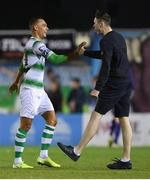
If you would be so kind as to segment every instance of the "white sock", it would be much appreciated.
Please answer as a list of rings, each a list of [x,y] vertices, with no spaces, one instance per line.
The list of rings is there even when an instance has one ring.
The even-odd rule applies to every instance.
[[[48,150],[41,150],[40,153],[40,157],[43,159],[48,157]]]
[[[125,158],[121,158],[122,163],[123,162],[127,162],[131,160],[126,158]]]
[[[79,154],[74,146],[73,152],[74,150],[74,153],[78,156],[80,156],[80,152]]]
[[[23,162],[21,157],[17,157],[19,158],[15,158],[14,163],[17,164],[21,164]]]

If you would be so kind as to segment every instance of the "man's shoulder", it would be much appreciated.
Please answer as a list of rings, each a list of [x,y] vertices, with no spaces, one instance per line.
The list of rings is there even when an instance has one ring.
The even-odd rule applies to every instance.
[[[111,40],[113,38],[123,37],[119,32],[112,30],[114,31],[112,31],[105,35],[103,39],[106,40]]]
[[[112,45],[119,41],[119,42],[122,41],[120,42],[124,41],[124,38],[119,32],[113,31],[106,36],[103,37],[105,38],[103,38],[101,43],[105,43],[103,44],[107,43],[112,44]]]
[[[113,30],[112,37],[116,39],[116,38],[121,39],[123,40],[124,38],[120,32],[114,31]]]
[[[25,47],[28,48],[28,47],[32,48],[33,44],[37,41],[34,37],[30,37],[26,43]]]
[[[116,35],[116,36],[120,37],[124,39],[123,35],[119,32],[115,31],[114,31]]]
[[[43,43],[44,42],[38,39],[34,38],[32,40],[31,38],[33,45],[31,46],[36,47],[38,45],[39,46],[43,46],[44,45],[45,47],[45,44]]]

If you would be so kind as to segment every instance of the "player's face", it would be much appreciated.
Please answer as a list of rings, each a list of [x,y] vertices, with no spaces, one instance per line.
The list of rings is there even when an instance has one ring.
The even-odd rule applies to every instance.
[[[99,33],[103,33],[103,22],[96,18],[94,18],[94,23],[93,27],[95,31],[95,32],[99,34]]]
[[[38,35],[41,39],[44,39],[46,37],[48,29],[47,23],[42,19],[39,19],[36,25],[36,31]]]

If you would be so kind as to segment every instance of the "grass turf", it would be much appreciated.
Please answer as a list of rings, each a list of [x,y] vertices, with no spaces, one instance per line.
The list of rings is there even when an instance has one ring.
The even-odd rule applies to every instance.
[[[146,178],[150,178],[150,147],[139,147],[141,148],[136,147],[132,148],[132,156],[133,170],[110,170],[106,168],[106,164],[110,162],[114,157],[120,157],[122,148],[116,148],[92,147],[87,147],[78,162],[74,162],[66,156],[56,147],[51,147],[49,150],[49,154],[52,159],[61,164],[62,167],[57,169],[41,166],[36,163],[36,160],[39,153],[39,147],[26,147],[23,158],[27,164],[34,166],[34,169],[13,169],[12,166],[14,151],[14,147],[0,147],[0,179],[10,178],[12,179],[19,178],[28,179],[32,178],[37,179],[76,179],[86,179],[90,178],[92,179],[96,178],[98,179],[111,178],[117,179],[117,178],[121,179],[122,178],[126,179],[127,178],[132,179],[132,178],[136,179],[140,178],[142,179]]]

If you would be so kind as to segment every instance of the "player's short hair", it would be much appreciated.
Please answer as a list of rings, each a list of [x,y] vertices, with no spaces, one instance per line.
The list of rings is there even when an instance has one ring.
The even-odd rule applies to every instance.
[[[32,31],[34,25],[39,21],[37,20],[44,19],[41,17],[34,17],[30,19],[29,22],[29,27]]]
[[[100,12],[100,10],[96,10],[95,17],[100,20],[103,20],[106,24],[110,25],[111,23],[111,16],[106,12],[101,10]]]

